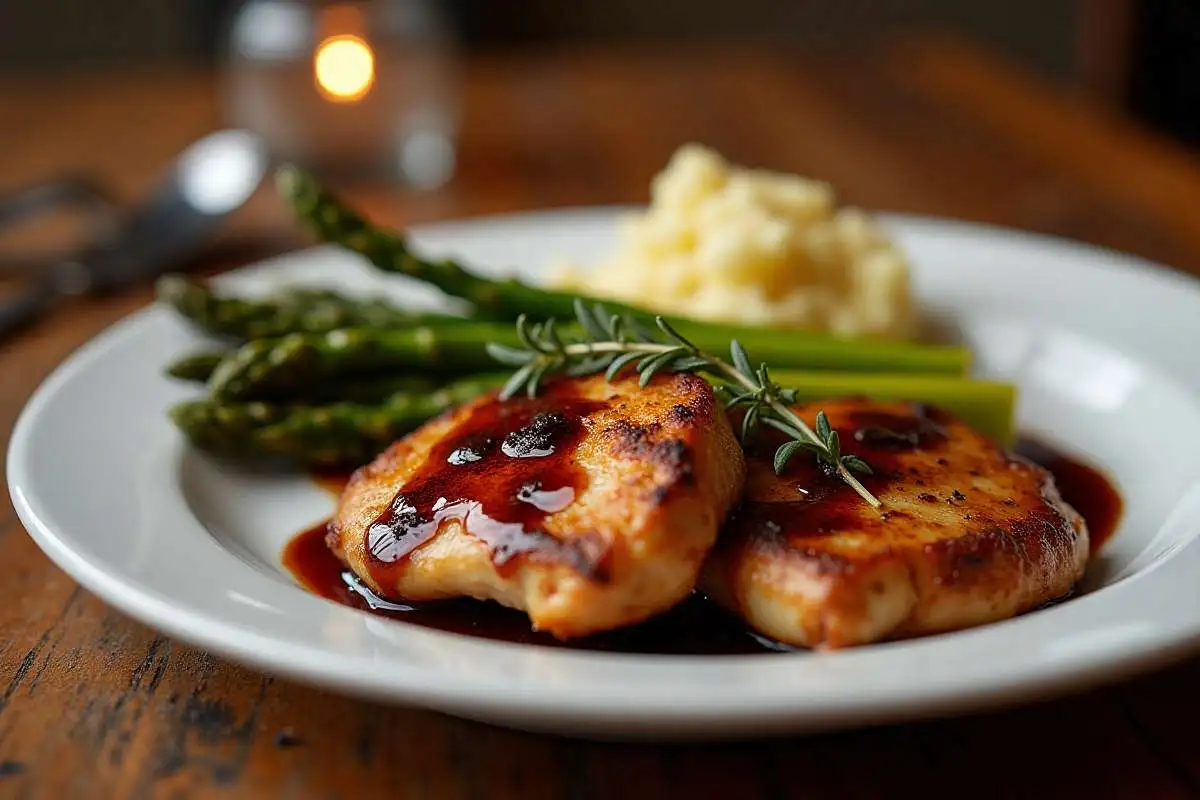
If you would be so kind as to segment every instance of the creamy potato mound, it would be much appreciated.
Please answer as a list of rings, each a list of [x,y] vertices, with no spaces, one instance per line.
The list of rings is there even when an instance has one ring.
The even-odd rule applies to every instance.
[[[622,220],[615,252],[591,269],[567,263],[557,265],[551,278],[556,288],[621,300],[660,312],[726,322],[832,332],[840,335],[909,338],[911,325],[909,275],[906,259],[868,215],[853,207],[837,207],[831,185],[799,176],[732,166],[713,150],[692,143],[679,149],[652,184],[649,209]]]

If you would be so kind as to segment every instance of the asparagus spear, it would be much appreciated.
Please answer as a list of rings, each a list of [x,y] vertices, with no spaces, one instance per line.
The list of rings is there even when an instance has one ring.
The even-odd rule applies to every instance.
[[[241,346],[219,364],[209,379],[208,386],[214,398],[225,400],[277,399],[301,395],[307,386],[359,377],[386,375],[408,370],[441,375],[464,374],[492,369],[497,366],[483,347],[493,333],[502,333],[506,342],[516,338],[506,325],[503,331],[479,322],[443,328],[420,327],[404,330],[346,329],[318,335],[296,333],[277,338],[254,340]]]
[[[575,295],[530,287],[516,280],[493,280],[476,275],[452,259],[435,260],[423,258],[413,253],[404,238],[395,233],[373,225],[305,172],[293,165],[281,165],[276,174],[276,188],[290,205],[301,223],[310,229],[322,240],[338,244],[365,257],[377,268],[428,282],[447,294],[471,302],[481,318],[510,319],[524,312],[535,318],[561,317],[570,318]]]
[[[362,255],[378,269],[428,282],[448,295],[468,300],[475,308],[478,319],[513,320],[523,314],[535,321],[548,318],[573,319],[577,294],[531,286],[514,279],[491,279],[475,274],[453,259],[434,260],[415,254],[402,234],[372,224],[311,176],[294,165],[282,165],[276,173],[276,188],[291,206],[296,217],[319,238]],[[752,352],[763,349],[762,342],[783,337],[794,347],[806,347],[816,351],[848,353],[859,347],[867,349],[880,346],[877,342],[845,339],[828,334],[727,324],[663,315],[667,322],[694,341],[708,334],[710,339],[726,342],[735,338]],[[608,312],[630,315],[653,328],[654,312],[606,299]],[[947,371],[966,372],[970,362],[969,350],[947,348],[948,361],[942,365]],[[853,370],[862,367],[861,361],[844,367]],[[896,371],[906,371],[902,360]]]
[[[974,380],[945,376],[811,372],[782,369],[771,371],[772,378],[783,387],[796,390],[800,403],[842,396],[860,396],[879,401],[904,401],[921,402],[940,407],[954,414],[983,435],[991,437],[1003,446],[1011,443],[1013,437],[1016,388],[1011,384],[986,380]]]
[[[170,409],[171,419],[195,446],[215,454],[243,460],[280,459],[308,467],[328,468],[357,466],[369,460],[396,439],[433,417],[465,402],[501,384],[506,376],[491,374],[475,376],[447,384],[432,391],[400,391],[380,403],[337,402],[318,406],[268,404],[259,402],[231,403],[208,399],[185,402]]]
[[[401,391],[380,402],[337,402],[322,406],[279,405],[256,402],[241,403],[207,399],[183,403],[171,411],[172,419],[194,444],[213,453],[245,460],[280,458],[311,467],[356,466],[369,460],[399,436],[409,432],[432,417],[504,383],[508,374],[487,373],[456,380],[431,392]],[[976,429],[1004,444],[1011,440],[1015,390],[1007,384],[950,377],[883,374],[859,374],[779,370],[772,377],[784,387],[798,390],[800,402],[848,395],[863,396],[878,400],[908,400],[932,403],[959,416]]]
[[[325,382],[296,388],[298,393],[290,397],[274,399],[295,403],[316,404],[342,401],[368,403],[379,402],[400,391],[417,392],[427,392],[435,390],[439,383],[432,377],[424,375],[383,375],[340,381],[335,383]],[[167,373],[175,378],[195,382],[207,382],[218,365],[228,354],[222,351],[198,353],[184,357],[168,365]]]
[[[449,326],[424,326],[404,330],[346,329],[319,335],[297,334],[248,342],[225,358],[213,372],[208,385],[215,396],[225,400],[267,399],[297,395],[305,385],[363,375],[378,375],[403,370],[443,374],[462,374],[495,368],[495,362],[485,349],[488,341],[513,346],[520,344],[512,325],[476,322]],[[759,329],[741,343],[757,358],[777,368],[798,368],[823,370],[961,375],[965,368],[966,352],[956,347],[880,342],[853,342],[836,339],[795,338]],[[716,352],[727,350],[729,339],[705,326],[683,323],[677,329],[704,350]],[[580,330],[574,324],[561,327],[563,337],[574,337]]]
[[[214,370],[227,355],[226,351],[206,351],[191,354],[178,359],[167,366],[166,373],[172,377],[182,380],[203,382],[208,380]]]
[[[367,377],[333,384],[328,383],[305,390],[302,395],[292,398],[289,402],[311,404],[318,404],[342,402],[361,403],[379,403],[400,393],[430,393],[438,390],[440,383],[431,376],[419,375],[401,375],[397,376]]]
[[[248,299],[219,294],[201,283],[176,275],[165,275],[156,282],[157,297],[203,330],[217,335],[246,340],[283,335],[294,332],[321,333],[345,327],[402,327],[420,324],[437,324],[457,321],[461,319],[445,315],[405,311],[379,298],[355,299],[324,289],[292,289],[264,299]]]

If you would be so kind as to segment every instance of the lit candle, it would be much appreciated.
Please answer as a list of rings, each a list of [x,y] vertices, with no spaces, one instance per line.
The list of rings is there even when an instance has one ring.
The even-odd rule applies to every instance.
[[[328,37],[320,43],[314,56],[314,74],[317,87],[324,97],[336,103],[351,103],[359,101],[369,93],[375,80],[375,52],[365,40],[351,34]]]
[[[331,3],[314,0],[250,0],[238,13],[231,26],[225,100],[232,124],[260,133],[278,158],[300,162],[310,168],[377,179],[395,177],[417,186],[430,187],[445,182],[453,168],[455,108],[452,91],[453,74],[450,43],[439,23],[435,0],[357,0]]]

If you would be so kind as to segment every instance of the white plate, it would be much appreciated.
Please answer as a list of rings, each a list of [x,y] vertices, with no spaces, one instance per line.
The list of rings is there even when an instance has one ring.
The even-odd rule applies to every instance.
[[[66,572],[110,604],[168,634],[274,673],[385,701],[407,702],[502,725],[583,735],[650,735],[682,738],[825,729],[982,708],[1095,685],[1180,657],[1200,643],[1200,446],[1200,365],[1195,354],[1200,328],[1200,286],[1185,277],[1113,253],[997,229],[885,215],[912,260],[920,304],[974,347],[980,371],[1020,383],[1020,426],[1110,470],[1127,501],[1123,524],[1088,579],[1090,591],[1058,606],[965,632],[828,654],[699,657],[635,656],[520,646],[445,633],[368,615],[312,596],[294,585],[280,567],[279,553],[288,536],[328,514],[332,500],[304,479],[243,474],[220,467],[186,447],[165,412],[193,390],[162,378],[163,365],[203,340],[161,307],[142,310],[80,349],[39,388],[16,425],[7,462],[11,493],[21,518],[36,541]],[[416,237],[425,247],[502,271],[510,264],[543,265],[558,256],[592,259],[610,246],[614,209],[591,209],[484,219],[425,228]],[[436,297],[398,278],[382,279],[341,252],[315,248],[228,277],[227,285],[254,292],[284,282],[320,282],[356,290],[390,289],[410,299]]]

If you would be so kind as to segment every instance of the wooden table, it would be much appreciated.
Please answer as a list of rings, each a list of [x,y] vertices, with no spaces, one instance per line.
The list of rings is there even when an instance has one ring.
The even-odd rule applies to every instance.
[[[790,740],[696,746],[591,744],[509,732],[419,711],[357,702],[246,670],[159,635],[106,607],[53,567],[33,544],[6,504],[0,529],[0,562],[8,601],[0,610],[0,797],[527,797],[722,796],[883,797],[900,787],[985,797],[1067,796],[1169,798],[1200,795],[1200,751],[1191,726],[1200,708],[1200,662],[1073,698],[970,718]],[[922,36],[834,55],[712,49],[561,52],[479,59],[467,65],[460,169],[452,185],[426,196],[366,188],[352,192],[371,212],[401,225],[445,217],[569,204],[645,201],[648,181],[683,140],[705,141],[736,161],[833,180],[847,203],[1005,224],[1083,239],[1150,257],[1189,271],[1200,271],[1200,167],[1191,157],[1117,118],[1079,105],[970,45],[940,36]],[[213,83],[206,75],[142,72],[0,82],[0,182],[14,186],[68,167],[87,168],[132,197],[182,145],[220,123]],[[146,290],[73,304],[0,347],[0,419],[6,432],[33,388],[72,348],[150,299]],[[265,193],[240,215],[223,239],[228,246],[256,242],[275,250],[301,244],[276,200]],[[209,258],[206,270],[237,266],[229,251]]]

